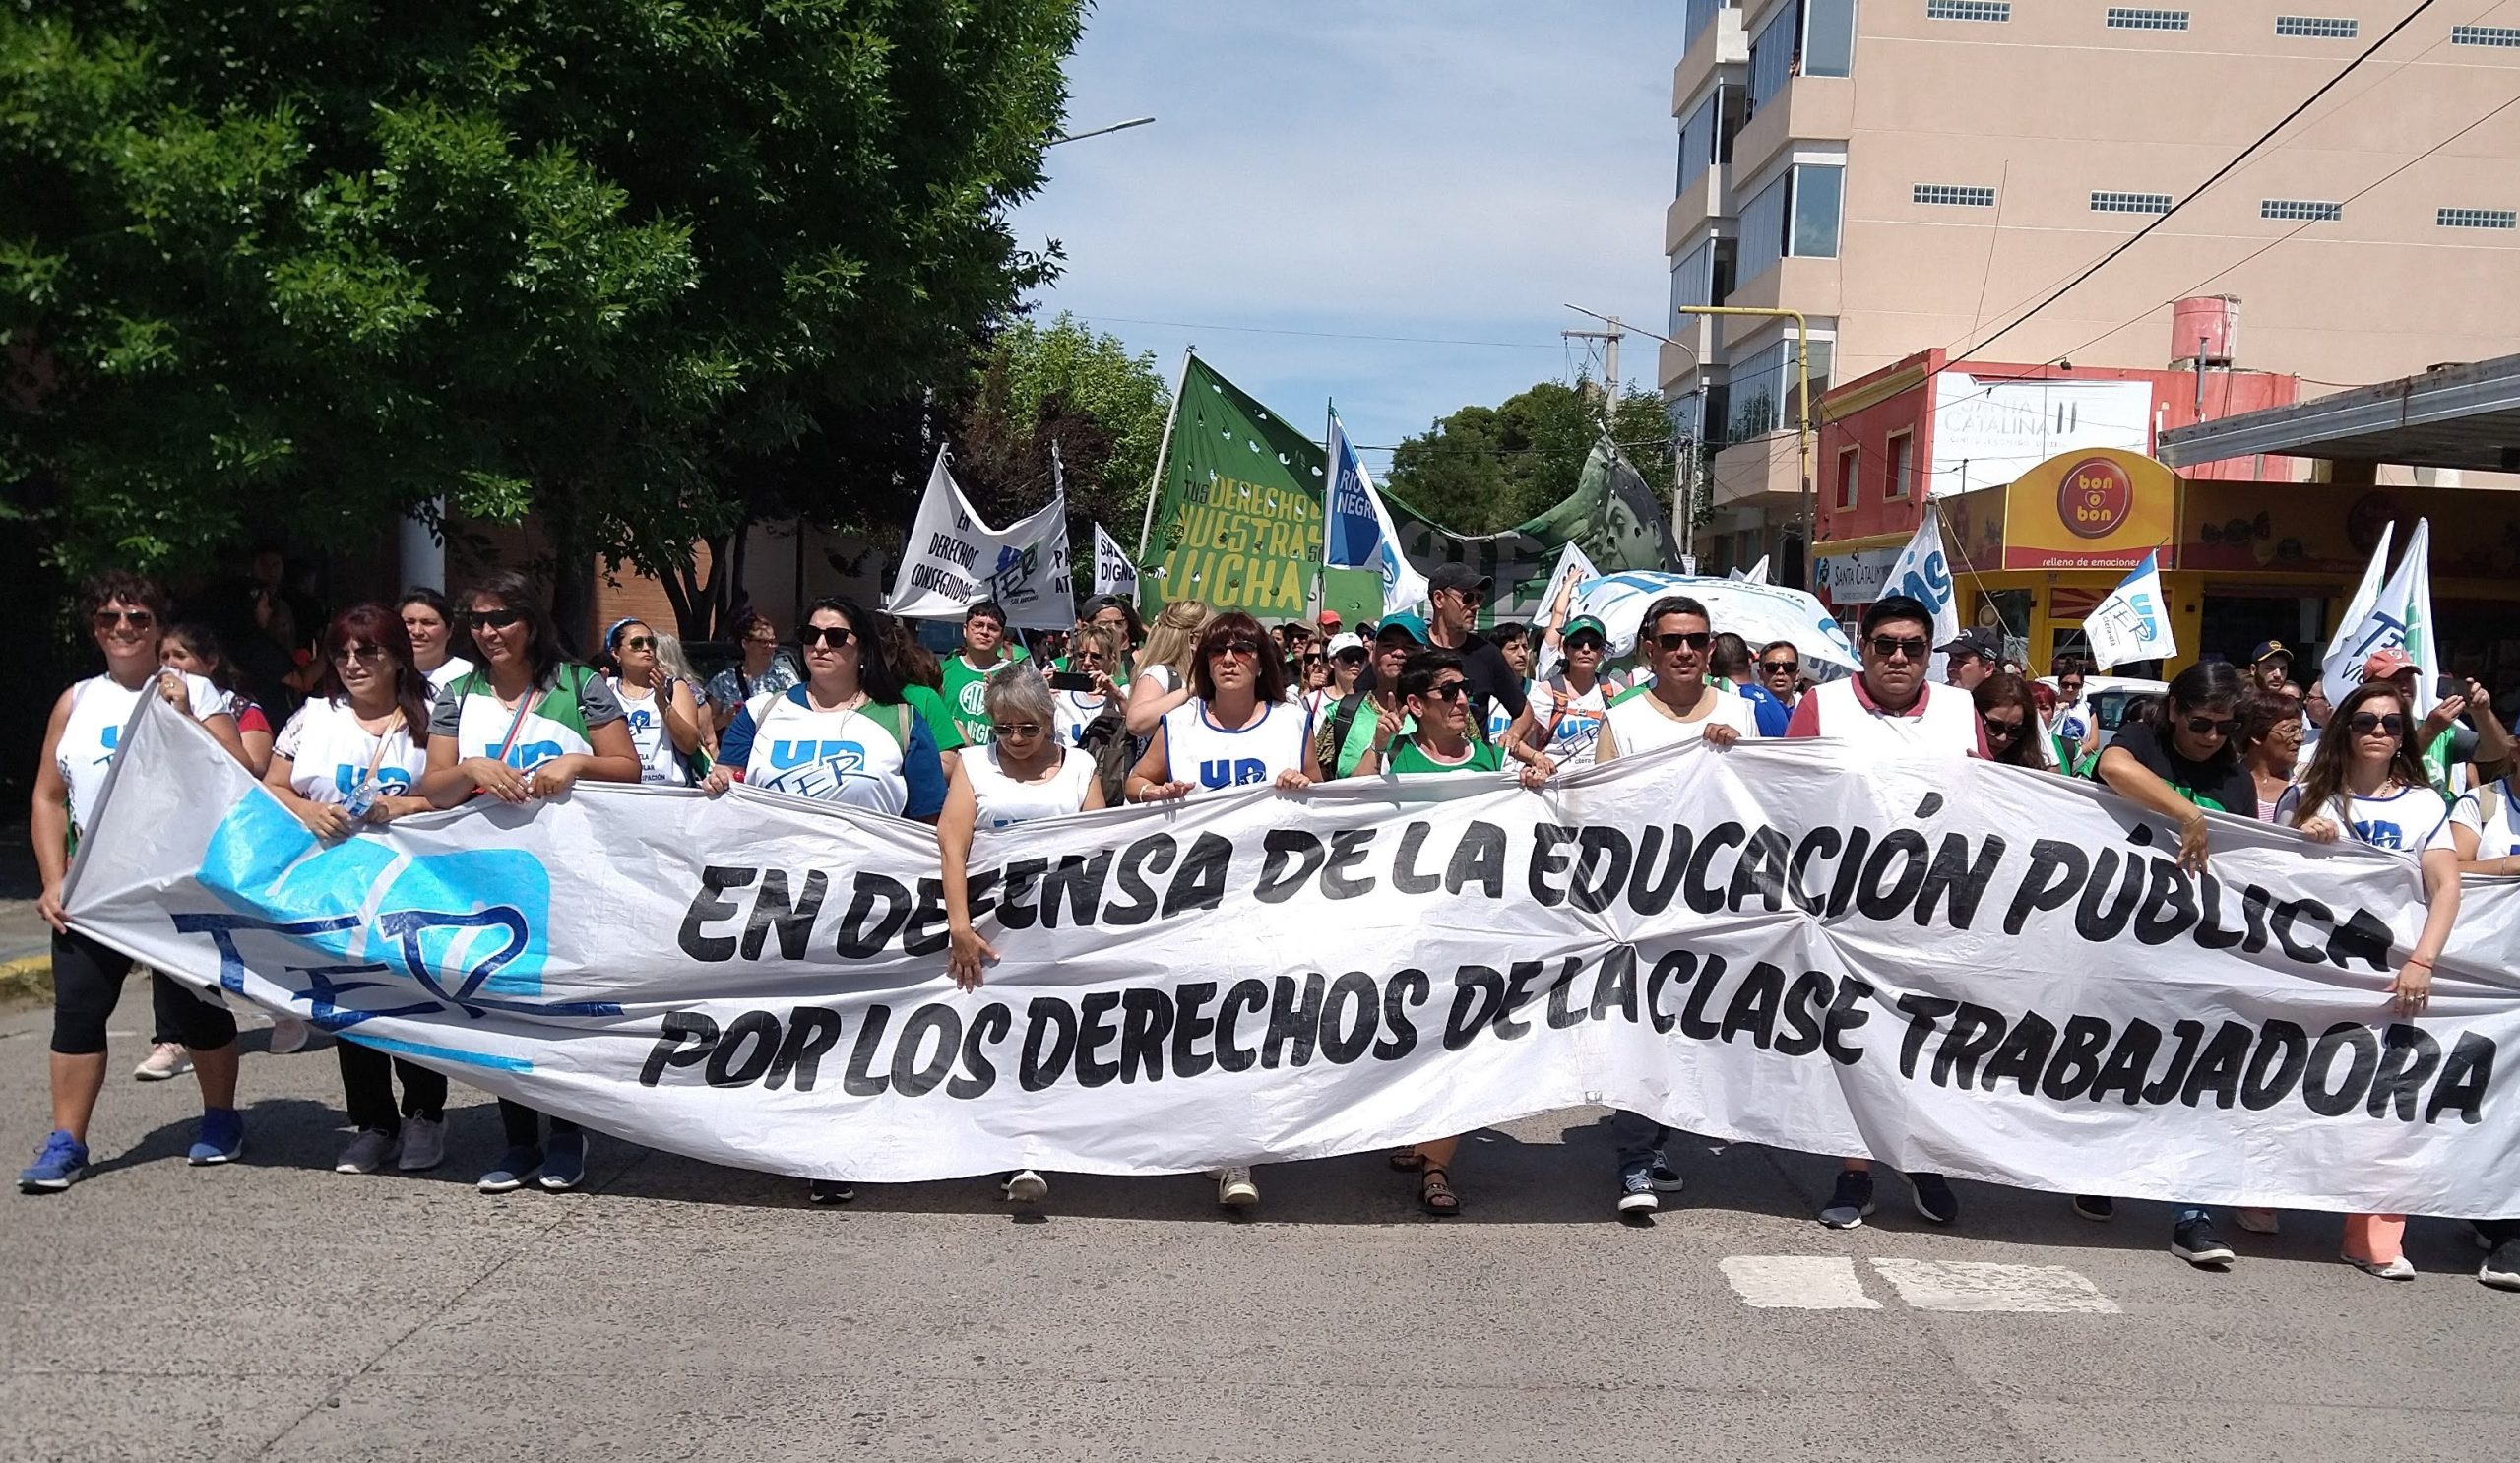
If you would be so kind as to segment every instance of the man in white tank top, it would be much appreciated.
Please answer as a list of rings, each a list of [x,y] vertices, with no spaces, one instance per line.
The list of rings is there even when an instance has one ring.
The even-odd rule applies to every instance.
[[[1824,683],[1799,700],[1789,723],[1787,737],[1828,736],[1853,742],[1863,752],[1897,754],[1931,750],[1984,758],[1987,749],[1971,694],[1956,687],[1927,685],[1932,632],[1932,611],[1912,597],[1893,596],[1874,602],[1862,616],[1858,646],[1863,668],[1858,677]],[[1870,1161],[1849,1157],[1819,1220],[1829,1228],[1856,1228],[1874,1210]],[[1957,1199],[1940,1174],[1908,1175],[1917,1213],[1933,1223],[1948,1224],[1957,1218]]]

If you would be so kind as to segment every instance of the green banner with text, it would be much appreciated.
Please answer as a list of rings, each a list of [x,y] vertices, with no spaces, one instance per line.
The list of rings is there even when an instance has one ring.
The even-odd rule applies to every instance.
[[[1145,556],[1154,594],[1165,600],[1197,599],[1221,609],[1241,609],[1265,617],[1292,618],[1306,607],[1309,576],[1318,572],[1323,543],[1323,451],[1318,445],[1193,356],[1183,378],[1166,465]]]

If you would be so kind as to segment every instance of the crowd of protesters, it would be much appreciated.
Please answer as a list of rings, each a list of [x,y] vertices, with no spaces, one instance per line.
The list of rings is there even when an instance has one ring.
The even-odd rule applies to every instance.
[[[1268,628],[1246,613],[1173,602],[1147,623],[1125,599],[1092,600],[1069,630],[1027,647],[994,603],[967,609],[958,650],[940,663],[900,620],[840,597],[814,602],[788,644],[762,614],[737,624],[737,662],[702,682],[671,636],[634,618],[605,627],[596,667],[572,661],[536,588],[521,574],[491,573],[452,600],[427,587],[328,617],[306,663],[255,683],[208,623],[170,623],[167,597],[148,579],[110,573],[90,586],[84,612],[105,670],[60,693],[46,732],[32,816],[45,917],[53,925],[52,1130],[20,1183],[30,1193],[63,1190],[88,1172],[88,1124],[106,1078],[105,1029],[134,962],[67,924],[61,884],[131,712],[151,694],[191,715],[321,840],[484,797],[519,804],[565,795],[578,782],[647,783],[722,795],[738,784],[933,825],[950,935],[942,971],[967,990],[984,984],[997,953],[974,924],[964,873],[976,833],[1115,805],[1201,796],[1263,783],[1293,794],[1324,780],[1487,774],[1537,788],[1575,768],[1695,744],[1721,750],[1753,738],[1834,737],[1868,755],[1938,751],[2099,784],[2175,826],[2180,864],[2203,870],[2217,811],[2404,853],[2420,868],[2426,916],[2419,938],[2374,1005],[2404,1019],[2424,1015],[2465,878],[2520,873],[2520,816],[2510,737],[2481,686],[2447,679],[2420,698],[2425,668],[2394,648],[2371,655],[2338,700],[2278,642],[2256,645],[2243,665],[2209,657],[2105,718],[2086,663],[2067,655],[2033,681],[1987,630],[1936,643],[1930,609],[1904,596],[1874,601],[1859,615],[1857,674],[1820,679],[1791,640],[1752,646],[1684,595],[1655,600],[1632,628],[1633,656],[1613,667],[1611,627],[1559,602],[1539,625],[1476,626],[1490,584],[1462,565],[1436,569],[1425,608],[1348,628],[1336,612]],[[447,1077],[370,1047],[335,1043],[351,1139],[335,1164],[345,1174],[428,1170],[446,1161]],[[236,1020],[216,1000],[152,972],[154,1040],[136,1077],[197,1076],[205,1109],[190,1162],[222,1165],[243,1152]],[[572,1122],[500,1099],[506,1148],[477,1180],[482,1191],[574,1188],[586,1176],[587,1135]],[[1611,1118],[1619,1213],[1649,1213],[1681,1184],[1659,1123],[1623,1111]],[[1462,1212],[1458,1137],[1393,1152],[1429,1215]],[[2403,1216],[2349,1215],[2342,1258],[2373,1275],[2404,1280]],[[1859,1226],[1877,1202],[1874,1165],[1848,1156],[1817,1218],[1834,1229]],[[2204,1206],[2173,1206],[2172,1252],[2200,1267],[2236,1260]],[[2520,1291],[2520,1221],[2479,1223],[2486,1284]],[[258,627],[307,614],[259,558],[241,605]],[[1917,1214],[1939,1226],[1959,1222],[1959,1197],[1939,1174],[1900,1175]],[[1215,1175],[1224,1207],[1258,1204],[1253,1171],[1235,1166]],[[1009,1201],[1043,1202],[1048,1180],[1030,1169],[1000,1177]],[[254,683],[301,703],[280,720],[245,691]],[[2112,1220],[2110,1196],[2072,1197],[2083,1219]],[[848,1202],[847,1181],[815,1179],[812,1201]],[[2241,1209],[2237,1229],[2273,1233],[2276,1214]],[[304,1025],[276,1028],[273,1051],[303,1046]]]

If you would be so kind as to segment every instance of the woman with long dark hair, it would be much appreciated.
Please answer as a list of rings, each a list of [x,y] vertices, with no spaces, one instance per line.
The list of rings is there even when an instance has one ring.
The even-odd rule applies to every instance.
[[[2246,697],[2241,704],[2238,739],[2242,765],[2247,769],[2256,791],[2256,817],[2274,822],[2278,804],[2293,785],[2295,772],[2300,768],[2301,723],[2297,705],[2285,697],[2259,692]]]
[[[125,728],[144,696],[156,694],[198,721],[241,764],[247,760],[222,693],[204,678],[161,667],[158,652],[168,600],[154,582],[117,570],[89,582],[83,607],[106,670],[65,689],[52,708],[41,745],[31,814],[31,835],[40,885],[35,911],[50,924],[54,1013],[49,1069],[51,1128],[33,1163],[20,1173],[23,1192],[57,1192],[87,1176],[88,1127],[105,1076],[108,1022],[136,961],[69,928],[62,901],[63,883],[78,840],[91,823]],[[184,1046],[203,1092],[204,1115],[188,1159],[195,1165],[226,1164],[242,1152],[243,1123],[233,1105],[238,1063],[235,1020],[224,1006],[205,1000],[161,973],[152,972],[153,1002],[161,1025],[171,1024]]]
[[[1161,716],[1149,745],[1122,785],[1131,802],[1149,802],[1271,782],[1282,791],[1300,791],[1321,778],[1309,721],[1301,707],[1286,702],[1284,660],[1253,616],[1230,610],[1206,620],[1190,669],[1189,698]],[[1218,1173],[1220,1204],[1236,1210],[1258,1203],[1258,1192],[1249,1167],[1236,1164]],[[1148,687],[1132,695],[1132,710],[1150,693],[1162,698],[1164,690]]]
[[[444,685],[433,707],[421,794],[436,807],[449,808],[485,794],[511,803],[564,795],[579,779],[637,784],[643,771],[618,700],[599,674],[565,660],[550,616],[530,579],[510,570],[485,577],[465,596],[462,606],[479,664]],[[542,1188],[572,1189],[585,1177],[585,1134],[573,1121],[552,1117],[548,1148],[542,1144],[540,1113],[504,1097],[498,1103],[509,1148],[477,1183],[482,1192],[505,1193],[521,1187],[538,1171]]]
[[[459,617],[448,598],[431,586],[410,586],[395,606],[412,646],[412,666],[423,674],[433,693],[455,678],[474,668],[472,661],[455,653]]]
[[[226,699],[226,710],[234,718],[248,768],[260,778],[268,767],[277,732],[264,708],[249,695],[233,662],[227,657],[216,631],[206,623],[190,622],[170,626],[159,638],[158,655],[160,667],[210,681]]]
[[[2300,782],[2278,805],[2278,819],[2323,841],[2349,834],[2359,843],[2408,854],[2419,861],[2426,906],[2426,924],[2388,988],[2394,1013],[2404,1021],[2427,1014],[2432,971],[2456,922],[2461,892],[2460,859],[2447,803],[2431,785],[2414,739],[2420,720],[2400,689],[2391,681],[2366,681],[2339,704]],[[2415,1272],[2402,1253],[2404,1215],[2355,1214],[2347,1216],[2342,1259],[2385,1280],[2410,1280]]]
[[[2016,673],[1997,672],[1983,679],[1972,693],[1988,750],[1988,760],[2035,770],[2049,770],[2051,765],[2041,744],[2046,731],[2028,681]]]
[[[607,679],[622,707],[642,768],[642,783],[683,788],[691,784],[690,759],[703,749],[707,735],[704,719],[694,687],[669,675],[659,658],[659,635],[642,620],[628,618],[615,622],[605,635],[605,648],[619,669]]]
[[[416,788],[426,769],[430,689],[426,674],[413,664],[410,641],[400,616],[380,604],[352,605],[334,618],[321,637],[322,671],[313,696],[293,715],[279,736],[264,786],[320,839],[340,840],[361,829],[433,808]],[[346,1104],[356,1134],[334,1166],[342,1174],[371,1174],[393,1161],[403,1171],[425,1171],[443,1160],[446,1077],[344,1036],[335,1043]],[[399,1072],[405,1098],[398,1109],[392,1085]]]

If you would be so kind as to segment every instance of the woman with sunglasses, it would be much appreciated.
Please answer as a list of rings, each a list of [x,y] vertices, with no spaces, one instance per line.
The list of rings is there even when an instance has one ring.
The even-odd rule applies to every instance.
[[[1206,604],[1192,600],[1167,603],[1151,627],[1136,663],[1137,672],[1128,701],[1125,728],[1133,737],[1151,737],[1166,715],[1189,702],[1194,693],[1190,684],[1202,637],[1215,612]]]
[[[292,716],[279,737],[264,786],[316,836],[329,841],[433,807],[415,789],[425,772],[430,697],[427,677],[411,664],[411,646],[399,616],[379,604],[346,609],[328,625],[320,641],[324,669],[313,696]],[[425,1171],[443,1160],[447,1078],[440,1074],[344,1037],[335,1045],[347,1110],[357,1133],[334,1165],[339,1174],[373,1174],[392,1161],[405,1172]],[[398,1109],[392,1084],[399,1073],[405,1097]]]
[[[935,825],[944,807],[948,787],[946,767],[927,719],[908,703],[874,617],[849,599],[833,597],[815,601],[799,633],[805,664],[805,679],[777,692],[757,695],[737,708],[721,742],[719,762],[700,786],[714,796],[737,784]],[[808,1198],[818,1204],[846,1203],[856,1196],[848,1179],[811,1178]]]
[[[479,664],[444,685],[432,709],[421,794],[437,808],[452,808],[483,794],[512,804],[564,795],[580,779],[636,784],[643,772],[618,700],[602,677],[562,658],[557,633],[531,581],[512,570],[487,576],[464,598],[464,615]],[[539,1171],[539,1186],[557,1192],[583,1182],[586,1158],[585,1133],[567,1118],[550,1118],[548,1147],[542,1143],[541,1113],[503,1097],[498,1103],[508,1149],[476,1182],[482,1193],[504,1193],[520,1188]]]
[[[2461,893],[2461,859],[2448,805],[2432,786],[2412,736],[2420,720],[2395,682],[2368,680],[2340,703],[2301,780],[2279,803],[2278,819],[2322,842],[2348,834],[2363,845],[2405,853],[2418,860],[2426,899],[2426,921],[2414,947],[2388,987],[2394,1016],[2415,1021],[2428,1013],[2432,970],[2455,924]],[[2402,1253],[2403,1214],[2350,1214],[2346,1220],[2341,1258],[2370,1274],[2389,1280],[2411,1280],[2416,1272]]]
[[[620,671],[606,679],[623,708],[626,724],[642,767],[641,782],[656,786],[690,787],[690,758],[704,746],[703,720],[699,702],[690,685],[667,674],[658,654],[658,636],[647,624],[634,618],[617,621],[606,634],[606,650],[613,656]]]
[[[2053,769],[2044,728],[2029,682],[2017,674],[1998,672],[1982,680],[1971,694],[1980,719],[1990,761],[2042,771]]]
[[[2237,736],[2242,725],[2239,709],[2248,689],[2238,670],[2226,662],[2190,666],[2169,684],[2156,721],[2125,720],[2095,765],[2095,777],[2110,790],[2179,826],[2178,865],[2192,874],[2203,873],[2209,849],[2208,809],[2249,818],[2258,815],[2258,792],[2253,778],[2241,760]],[[2211,1212],[2199,1205],[2179,1205],[2174,1209],[2171,1252],[2198,1267],[2229,1265],[2236,1255],[2214,1234]],[[2079,1194],[2072,1201],[2076,1214],[2098,1223],[2114,1218],[2112,1197]]]
[[[994,948],[976,933],[971,918],[967,871],[972,841],[976,829],[998,830],[1033,821],[1101,809],[1105,804],[1093,758],[1056,736],[1053,696],[1044,678],[1028,663],[1016,663],[993,671],[984,686],[985,707],[991,723],[991,742],[956,758],[936,829],[949,927],[948,972],[965,992],[982,986],[985,966],[998,958]],[[1028,1167],[1001,1177],[1001,1191],[1010,1202],[1038,1203],[1047,1195],[1046,1179]],[[1106,645],[1111,637],[1100,627],[1081,629],[1071,649],[1081,654],[1085,640]]]
[[[411,645],[412,666],[427,679],[433,693],[475,668],[471,660],[453,653],[458,617],[450,601],[434,587],[414,586],[407,589],[396,608]]]
[[[158,648],[167,601],[154,581],[111,571],[87,585],[85,609],[94,641],[105,659],[105,673],[75,683],[56,700],[47,722],[34,781],[30,829],[40,882],[36,911],[52,926],[51,963],[55,1006],[49,1067],[51,1128],[35,1159],[19,1177],[23,1192],[58,1192],[87,1176],[89,1124],[106,1073],[107,1024],[136,961],[68,928],[61,887],[79,837],[91,824],[124,729],[144,696],[155,694],[195,719],[242,765],[247,759],[221,693],[205,679],[160,667]],[[238,1062],[234,1016],[160,973],[152,972],[152,996],[159,1021],[179,1034],[201,1086],[205,1113],[188,1160],[195,1165],[226,1164],[242,1150],[243,1124],[233,1106]]]
[[[1063,746],[1084,747],[1086,730],[1108,712],[1125,715],[1127,694],[1115,680],[1115,668],[1124,664],[1118,636],[1106,628],[1088,622],[1073,632],[1063,675],[1084,677],[1091,682],[1091,689],[1071,689],[1045,690],[1053,706],[1056,736]]]
[[[1708,680],[1708,654],[1714,638],[1707,611],[1701,603],[1686,596],[1666,596],[1649,605],[1640,623],[1638,645],[1654,677],[1651,684],[1637,687],[1609,703],[1598,734],[1594,757],[1601,762],[1699,741],[1721,749],[1745,736],[1757,737],[1756,709],[1746,697],[1712,686]]]
[[[1607,655],[1606,628],[1598,617],[1577,614],[1556,633],[1562,663],[1544,679],[1534,683],[1527,699],[1531,714],[1530,742],[1558,766],[1578,766],[1592,761],[1610,701],[1626,693],[1624,685],[1602,669]]]
[[[1299,708],[1285,702],[1283,660],[1256,620],[1246,612],[1228,611],[1206,621],[1192,666],[1188,699],[1161,717],[1149,745],[1122,785],[1127,801],[1144,803],[1269,783],[1284,792],[1297,792],[1320,780],[1320,765],[1312,743],[1311,724]],[[1233,1165],[1219,1172],[1219,1202],[1236,1210],[1257,1204],[1259,1194],[1249,1167]]]

